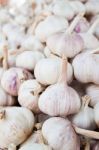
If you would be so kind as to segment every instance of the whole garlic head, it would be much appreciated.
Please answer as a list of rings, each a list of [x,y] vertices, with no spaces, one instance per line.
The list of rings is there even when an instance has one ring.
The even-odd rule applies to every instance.
[[[9,107],[3,108],[5,107],[1,108],[0,109],[0,140],[1,138],[0,143],[0,148],[5,149],[3,148],[8,148],[8,146],[12,143],[16,145],[17,146],[26,140],[27,138],[31,133],[33,129],[34,123],[34,116],[28,109],[20,107]]]
[[[74,59],[72,64],[74,69],[74,75],[77,80],[83,83],[89,83],[91,82],[95,84],[99,84],[99,68],[98,70],[99,66],[98,68],[99,64],[99,55],[94,53],[96,52],[94,50],[92,51],[87,51],[76,56]]]
[[[46,141],[47,139],[48,144],[55,150],[67,150],[65,149],[72,150],[80,150],[79,140],[72,126],[70,121],[68,119],[64,119],[59,117],[55,117],[51,118],[45,121],[42,127],[42,133],[45,139]]]
[[[34,79],[34,80],[32,79],[30,80],[24,81],[21,85],[18,92],[18,100],[21,106],[25,107],[29,109],[35,113],[39,113],[40,111],[38,105],[39,94],[43,91],[43,87]]]
[[[65,116],[76,113],[79,111],[81,103],[80,105],[80,99],[77,93],[74,89],[67,85],[66,75],[67,73],[67,59],[63,58],[62,63],[62,70],[60,77],[58,81],[59,82],[46,88],[46,90],[41,94],[39,98],[39,102],[38,102],[40,110],[46,114],[50,115],[51,116]]]
[[[82,106],[79,112],[76,114],[70,117],[70,119],[72,122],[72,123],[81,128],[86,129],[92,130],[96,128],[96,126],[94,118],[94,110],[90,107],[88,105],[90,101],[90,97],[86,95],[87,96],[82,97]]]
[[[38,51],[25,51],[23,52],[17,56],[16,61],[16,65],[17,67],[21,67],[31,71],[33,71],[37,62],[41,59],[45,57],[44,56],[43,53],[42,53]]]
[[[40,22],[37,26],[35,30],[36,37],[37,36],[40,40],[41,42],[45,42],[48,37],[53,34],[64,30],[67,29],[68,25],[68,24],[67,20],[63,17],[52,15],[50,16],[48,16],[45,20]]]
[[[38,62],[35,67],[34,72],[36,78],[38,82],[39,82],[44,85],[47,85],[54,84],[58,81],[61,69],[61,61],[63,61],[59,58],[45,58],[39,61]],[[73,76],[73,71],[72,67],[70,63],[68,63],[67,72],[67,81],[69,84],[72,80]],[[53,77],[53,73],[54,71],[54,75]]]
[[[82,39],[81,36],[80,36],[76,33],[72,33],[80,19],[82,18],[82,14],[78,14],[80,15],[77,15],[69,27],[65,32],[59,32],[48,37],[48,39],[46,41],[48,47],[54,54],[58,54],[57,55],[62,57],[63,53],[66,57],[72,58],[73,57],[83,50],[84,44]]]
[[[4,72],[3,75],[1,79],[1,85],[5,91],[13,96],[17,96],[18,95],[18,91],[21,84],[23,82],[28,79],[32,79],[33,77],[33,75],[31,73],[24,69],[20,68],[13,67],[9,69]]]

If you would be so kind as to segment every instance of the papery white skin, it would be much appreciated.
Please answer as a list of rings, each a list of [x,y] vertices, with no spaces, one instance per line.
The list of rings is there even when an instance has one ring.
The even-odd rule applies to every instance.
[[[82,18],[82,14],[78,14],[73,21],[67,30],[63,32],[59,32],[50,36],[46,41],[48,47],[53,53],[58,55],[62,57],[63,53],[66,57],[72,58],[73,57],[83,50],[84,44],[83,39],[76,33],[72,33],[80,19]]]
[[[89,14],[95,15],[99,13],[99,1],[95,0],[90,0],[92,1],[89,0],[88,1],[85,5],[86,9],[86,13]]]
[[[79,112],[76,114],[70,117],[70,119],[72,122],[74,124],[78,127],[85,129],[93,130],[97,127],[96,126],[94,118],[94,111],[90,106],[89,108],[88,104],[85,104],[85,107],[83,103],[84,103],[82,100],[82,106]],[[83,101],[83,98],[82,99]]]
[[[22,43],[22,47],[27,50],[36,50],[43,51],[44,47],[43,45],[36,36],[31,35],[27,35],[24,39]]]
[[[99,114],[99,103],[97,103],[94,107],[94,115],[95,121],[98,127],[99,127],[99,116],[98,118]]]
[[[99,19],[99,14],[98,14],[94,16],[93,16],[91,20],[91,24],[95,22],[96,19]],[[99,28],[97,24],[95,31],[95,34],[98,39],[99,39]]]
[[[52,118],[51,118],[45,121],[42,128],[42,133],[44,137],[47,141],[50,146],[55,150],[66,150],[66,147],[69,150],[80,150],[80,147],[79,140],[69,120],[68,119],[64,119],[59,117],[54,117]]]
[[[33,77],[33,75],[31,73],[24,69],[15,67],[13,67],[4,72],[2,77],[1,80],[1,85],[5,91],[13,96],[17,96],[18,95],[18,91],[21,84],[23,82],[26,80],[34,78]]]
[[[71,6],[69,1],[65,0],[60,0],[62,1],[57,0],[59,1],[55,1],[52,7],[52,11],[55,15],[59,16],[63,16],[64,17],[68,20],[74,19],[73,18],[75,14],[75,13]]]
[[[10,22],[10,18],[11,19],[9,14],[8,13],[7,9],[1,8],[0,6],[0,24],[2,24],[2,25],[8,22],[9,20]],[[4,1],[5,0],[3,0],[3,1]]]
[[[44,54],[46,57],[50,57],[51,53],[50,49],[46,46],[44,49]]]
[[[35,76],[38,82],[39,82],[44,85],[47,85],[54,84],[58,81],[61,69],[61,62],[62,60],[60,58],[56,57],[52,58],[46,58],[39,61],[36,65],[34,71]],[[67,82],[70,83],[72,81],[73,77],[73,71],[72,67],[70,63],[68,63],[67,76]],[[54,72],[54,76],[53,74]]]
[[[99,56],[98,54],[90,53],[90,51],[86,52],[88,51],[85,52],[80,54],[75,57],[72,64],[74,69],[74,75],[77,80],[83,83],[89,83],[91,82],[95,84],[99,84]],[[83,69],[80,69],[81,68]]]
[[[12,106],[16,104],[17,103],[17,99],[16,101],[15,97],[12,96],[5,92],[1,86],[0,87],[0,106]]]
[[[37,36],[40,40],[41,42],[45,42],[48,37],[53,34],[64,30],[67,29],[68,25],[68,24],[67,20],[63,17],[56,16],[54,15],[50,15],[52,16],[48,16],[45,20],[40,22],[37,26],[35,30],[36,37]]]
[[[28,109],[20,107],[8,107],[6,108],[1,108],[0,111],[0,115],[2,118],[0,120],[0,148],[6,148],[12,143],[16,145],[17,146],[26,140],[27,138],[31,133],[33,129],[34,123],[34,116]]]
[[[50,115],[51,116],[66,116],[70,114],[73,114],[78,112],[80,108],[80,99],[78,95],[74,89],[67,85],[66,77],[67,71],[66,72],[67,68],[67,60],[63,59],[62,62],[62,68],[61,66],[62,72],[60,72],[61,74],[57,83],[50,86],[46,88],[46,90],[41,94],[39,98],[39,102],[38,102],[40,110],[46,114]]]
[[[51,150],[53,149],[48,146],[44,144],[31,143],[26,145],[25,145],[20,148],[19,150],[45,150],[43,149],[47,150]]]
[[[79,13],[84,13],[85,15],[86,12],[85,5],[79,1],[77,0],[76,1],[72,1],[70,2],[70,6],[71,6],[73,10],[75,15]]]
[[[42,53],[38,51],[25,51],[23,52],[17,56],[16,61],[16,66],[19,67],[25,68],[25,69],[33,71],[33,69],[34,69],[36,64],[39,60],[44,58],[44,57],[43,53]]]
[[[31,80],[33,79],[25,81],[21,84],[21,85],[18,92],[18,100],[21,106],[25,107],[29,109],[35,113],[39,113],[40,111],[38,105],[39,93],[43,91],[43,87],[35,80]]]
[[[86,88],[86,94],[90,96],[91,100],[90,101],[90,106],[94,107],[99,101],[99,85],[91,84],[89,84]]]

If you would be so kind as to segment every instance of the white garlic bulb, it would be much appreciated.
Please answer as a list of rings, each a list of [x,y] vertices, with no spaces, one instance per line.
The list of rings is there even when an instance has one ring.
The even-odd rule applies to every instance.
[[[58,117],[53,117],[45,121],[42,127],[42,133],[45,139],[46,141],[47,139],[48,144],[55,150],[67,150],[65,149],[72,150],[80,150],[80,147],[79,140],[72,126],[70,121],[67,118],[66,120],[62,118]]]
[[[83,53],[77,55],[74,59],[72,64],[74,69],[74,75],[77,80],[83,83],[89,83],[91,82],[95,84],[99,84],[99,55],[95,53],[95,50],[91,51],[87,51]]]
[[[63,16],[64,17],[68,20],[74,19],[73,18],[75,14],[75,13],[71,5],[70,6],[70,2],[66,0],[60,0],[62,1],[58,0],[57,1],[56,0],[52,6],[52,11],[55,15],[59,16]]]
[[[0,148],[8,148],[8,146],[12,143],[16,145],[17,146],[26,140],[27,138],[31,133],[33,129],[34,123],[34,116],[28,109],[20,107],[9,107],[3,108],[5,107],[1,108],[0,109],[0,140],[1,138],[0,143]]]
[[[21,150],[51,150],[53,149],[48,146],[44,144],[30,143],[32,144],[29,144],[25,145],[18,149]]]
[[[34,69],[36,64],[40,59],[44,58],[44,57],[43,53],[42,53],[38,51],[25,51],[23,52],[17,56],[16,61],[16,66],[19,67],[25,68],[25,69],[33,71],[33,69]]]
[[[43,90],[43,87],[35,80],[31,79],[31,80],[24,81],[21,85],[18,92],[18,100],[20,105],[29,109],[35,113],[39,113],[40,111],[38,107],[38,103],[39,95]]]
[[[99,85],[91,84],[89,84],[86,88],[86,92],[90,97],[91,98],[90,102],[90,106],[94,107],[99,101]]]
[[[91,129],[92,130],[96,128],[96,126],[94,118],[94,110],[90,107],[88,105],[90,101],[90,97],[86,95],[87,96],[82,97],[82,106],[79,112],[76,114],[70,117],[70,119],[72,122],[73,123],[77,126],[81,128],[87,129]]]
[[[40,22],[37,26],[35,30],[36,37],[37,36],[40,40],[41,42],[45,42],[48,37],[53,34],[67,29],[68,25],[68,24],[67,20],[63,17],[56,16],[54,15],[50,15],[52,16],[48,16],[45,20]]]
[[[65,116],[76,113],[79,111],[81,103],[80,104],[80,99],[78,95],[74,89],[67,85],[66,75],[67,73],[67,59],[63,58],[62,63],[62,72],[60,72],[60,77],[57,83],[48,87],[40,96],[39,98],[39,102],[38,102],[40,110],[46,114],[50,115],[51,116]]]
[[[46,85],[55,84],[58,80],[60,75],[61,67],[61,61],[63,61],[59,58],[55,57],[56,58],[46,58],[39,61],[36,65],[34,71],[35,76],[38,82],[39,82],[44,85]],[[68,63],[67,76],[67,81],[69,84],[72,80],[73,76],[73,71],[72,67],[70,63]],[[53,77],[53,73],[54,71],[54,75]]]
[[[32,35],[27,35],[24,39],[22,43],[22,47],[27,50],[36,50],[43,51],[44,47],[43,45],[36,36]]]
[[[66,57],[72,58],[73,57],[83,50],[84,44],[82,39],[81,36],[80,36],[76,33],[72,33],[80,19],[82,18],[82,14],[78,14],[80,15],[77,15],[69,27],[65,32],[59,32],[48,37],[47,42],[46,42],[49,49],[55,54],[57,54],[57,55],[62,57],[63,53]]]

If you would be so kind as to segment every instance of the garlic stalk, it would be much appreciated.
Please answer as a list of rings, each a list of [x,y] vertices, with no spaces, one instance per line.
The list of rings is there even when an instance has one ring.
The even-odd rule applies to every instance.
[[[59,32],[48,37],[48,39],[46,41],[48,47],[53,53],[58,55],[62,57],[63,53],[66,57],[72,58],[73,57],[83,50],[83,45],[84,47],[83,43],[84,44],[82,39],[81,36],[80,37],[77,33],[73,33],[74,30],[77,24],[84,14],[82,13],[80,14],[78,14],[74,19],[68,29],[64,32]],[[58,44],[55,44],[56,43]]]

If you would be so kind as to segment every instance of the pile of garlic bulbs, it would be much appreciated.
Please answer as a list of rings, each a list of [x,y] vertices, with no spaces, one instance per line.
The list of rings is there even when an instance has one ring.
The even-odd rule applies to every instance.
[[[99,0],[22,0],[0,0],[0,149],[5,150],[99,150],[99,101],[99,27]]]

